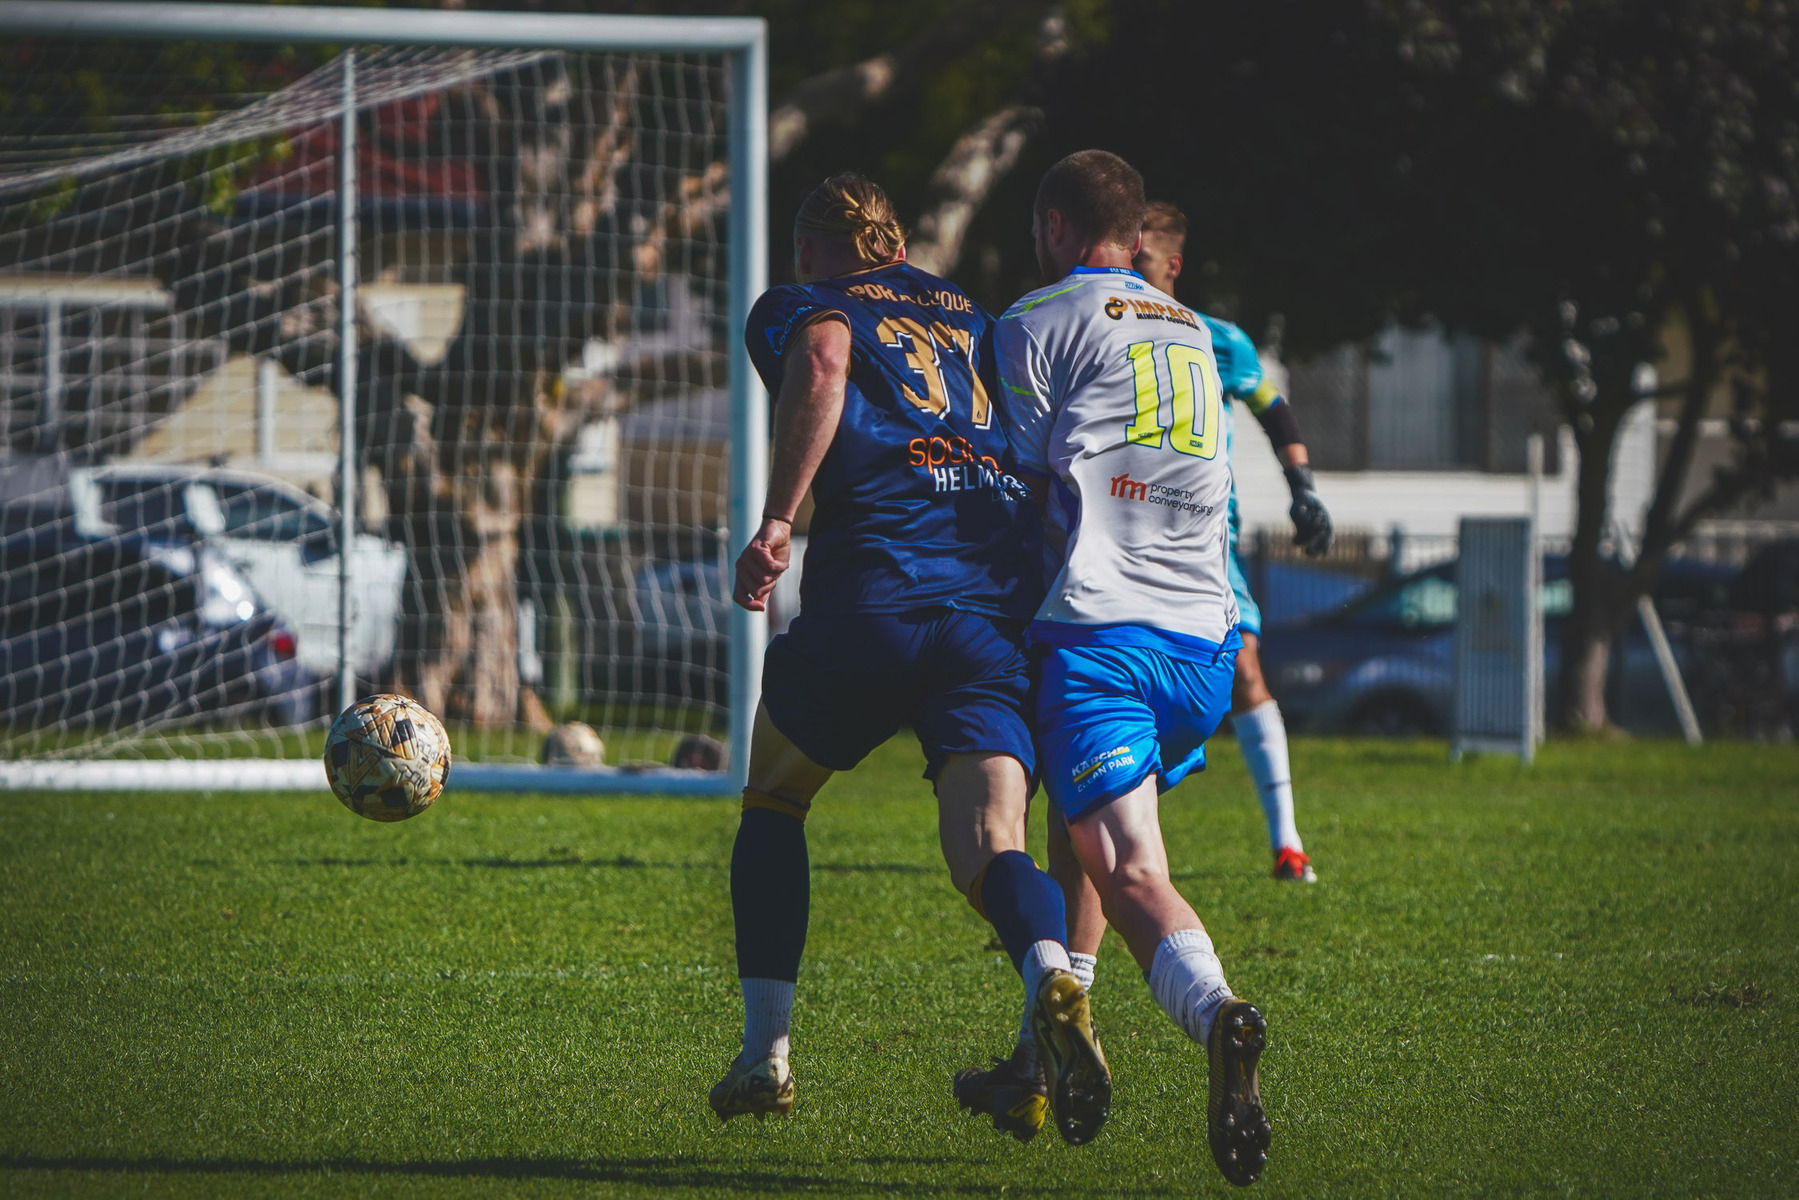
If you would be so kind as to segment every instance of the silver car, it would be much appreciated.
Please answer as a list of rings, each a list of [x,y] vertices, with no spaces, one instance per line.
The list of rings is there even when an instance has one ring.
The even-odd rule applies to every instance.
[[[71,471],[69,484],[78,528],[91,536],[138,530],[204,537],[246,578],[257,597],[297,634],[299,664],[319,676],[334,674],[339,663],[339,542],[335,509],[298,488],[268,476],[228,469],[132,464],[117,464]],[[350,661],[358,675],[378,676],[390,662],[395,646],[407,560],[404,548],[373,534],[358,533],[349,550]]]

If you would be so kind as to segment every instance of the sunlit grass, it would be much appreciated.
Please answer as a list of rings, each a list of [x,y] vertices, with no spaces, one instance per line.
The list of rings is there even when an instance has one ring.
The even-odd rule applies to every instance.
[[[1103,952],[1094,999],[1118,1083],[1113,1119],[1098,1143],[1073,1151],[1048,1134],[1022,1148],[954,1109],[949,1074],[1008,1047],[1020,989],[986,928],[946,882],[917,750],[902,738],[829,786],[810,817],[814,911],[794,1035],[800,1109],[791,1122],[717,1124],[703,1095],[734,1050],[738,1022],[726,874],[737,806],[716,800],[451,796],[410,823],[358,821],[327,795],[0,795],[0,1191],[13,1195],[404,1195],[1071,1194],[1096,1196],[1226,1194],[1203,1146],[1201,1059],[1148,1000],[1139,974],[1114,939]],[[1441,744],[1295,743],[1302,825],[1321,877],[1314,888],[1272,883],[1260,815],[1233,747],[1216,744],[1213,769],[1166,798],[1165,823],[1178,881],[1213,931],[1236,990],[1262,1003],[1272,1022],[1264,1085],[1277,1133],[1261,1195],[1775,1195],[1787,1192],[1799,1148],[1793,1084],[1799,1061],[1799,749],[1745,746],[1549,745],[1533,769],[1499,757],[1449,767]]]

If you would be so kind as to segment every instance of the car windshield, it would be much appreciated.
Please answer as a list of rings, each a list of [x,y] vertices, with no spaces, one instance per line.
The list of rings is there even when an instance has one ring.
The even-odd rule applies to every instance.
[[[219,498],[225,519],[225,532],[228,536],[267,541],[299,541],[329,533],[329,523],[318,514],[275,488],[241,483],[213,482],[212,486]]]
[[[185,510],[185,481],[124,479],[103,481],[100,488],[101,496],[100,517],[123,532],[143,532],[155,537],[192,536],[194,530]]]

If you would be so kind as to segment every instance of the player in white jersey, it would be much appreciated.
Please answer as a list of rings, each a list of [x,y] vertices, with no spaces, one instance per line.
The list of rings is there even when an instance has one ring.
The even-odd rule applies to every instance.
[[[1040,771],[1053,808],[1113,927],[1123,936],[1162,1009],[1209,1054],[1208,1141],[1227,1180],[1244,1185],[1259,1177],[1271,1136],[1256,1077],[1266,1024],[1256,1006],[1232,996],[1213,946],[1194,910],[1171,883],[1158,818],[1158,795],[1204,764],[1204,743],[1229,708],[1240,617],[1229,578],[1227,513],[1231,484],[1219,377],[1206,324],[1132,270],[1145,206],[1140,175],[1120,158],[1102,151],[1083,151],[1055,164],[1040,183],[1032,220],[1038,260],[1049,285],[1020,299],[1002,318],[995,333],[1000,373],[1019,464],[1045,479],[1046,526],[1055,576],[1028,636],[1041,655],[1037,710]]]

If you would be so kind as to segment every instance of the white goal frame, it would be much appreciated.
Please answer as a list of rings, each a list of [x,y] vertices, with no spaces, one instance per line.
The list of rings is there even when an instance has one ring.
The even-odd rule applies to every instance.
[[[613,52],[721,54],[730,63],[728,323],[731,331],[741,330],[767,276],[767,27],[764,19],[364,9],[191,3],[159,4],[89,0],[0,0],[0,34],[58,37],[343,45],[394,45]],[[573,793],[736,794],[744,784],[767,630],[766,616],[731,605],[730,768],[727,772],[558,767],[495,763],[455,763],[449,784],[456,789]],[[0,789],[108,790],[311,789],[326,786],[319,760],[209,759],[197,760],[0,761]],[[767,399],[738,337],[727,338],[731,428],[729,535],[736,538],[755,528],[768,467]],[[349,382],[340,398],[341,517],[347,535],[355,526],[354,299],[342,306],[348,336],[342,347]],[[352,158],[343,179],[345,221],[341,280],[353,290],[356,212]],[[354,136],[354,60],[345,60],[345,135]],[[345,694],[354,687],[353,678],[339,685]]]

